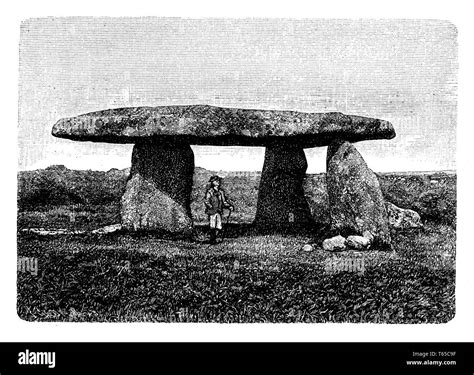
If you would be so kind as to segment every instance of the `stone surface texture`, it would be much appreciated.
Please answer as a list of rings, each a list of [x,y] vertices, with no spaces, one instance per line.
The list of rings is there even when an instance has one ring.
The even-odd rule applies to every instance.
[[[419,228],[423,226],[420,215],[415,211],[409,209],[405,209],[401,208],[390,202],[386,202],[386,207],[388,216],[389,224],[392,228],[398,229],[402,229]]]
[[[338,251],[342,251],[346,249],[346,240],[343,236],[339,235],[334,237],[330,238],[324,240],[322,244],[323,250],[331,252]]]
[[[349,248],[357,250],[364,250],[369,249],[371,242],[369,239],[363,236],[359,236],[351,235],[353,236],[348,236],[346,239],[346,244]]]
[[[257,208],[255,219],[255,225],[269,227],[273,226],[282,227],[291,227],[304,226],[312,223],[312,218],[309,206],[304,194],[303,185],[303,180],[305,177],[307,166],[305,154],[302,148],[294,145],[279,145],[269,146],[266,149],[263,169],[258,193]]]
[[[189,145],[169,144],[152,144],[144,143],[135,145],[132,156],[132,165],[124,196],[122,198],[122,205],[121,214],[123,228],[130,230],[157,230],[175,233],[190,233],[192,229],[190,202],[194,168],[194,154]]]
[[[391,241],[389,229],[387,212],[377,176],[370,170],[362,157],[353,145],[346,141],[335,141],[328,147],[327,162],[327,187],[329,199],[332,230],[343,235],[362,235],[366,230],[374,236],[374,243],[384,246],[389,246]]]
[[[396,136],[392,124],[387,121],[360,116],[346,115],[338,112],[322,113],[312,113],[291,111],[261,110],[217,107],[206,105],[184,105],[182,106],[135,107],[104,110],[59,120],[53,127],[52,134],[57,137],[75,140],[117,143],[134,143],[145,138],[152,138],[180,140],[182,143],[214,145],[247,145],[264,146],[276,140],[289,140],[304,147],[327,146],[336,137],[344,135],[344,139],[353,142],[371,139],[390,139]]]

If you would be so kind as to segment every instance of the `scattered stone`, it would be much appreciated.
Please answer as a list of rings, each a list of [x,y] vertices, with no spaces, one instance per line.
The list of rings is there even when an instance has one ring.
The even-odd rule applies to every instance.
[[[370,248],[371,241],[367,238],[363,236],[359,236],[353,235],[352,236],[348,236],[346,240],[346,245],[351,248],[353,249],[360,250],[365,250]]]
[[[389,225],[394,228],[399,229],[419,228],[423,226],[420,215],[416,212],[409,209],[405,209],[398,207],[395,204],[388,202],[385,203],[388,215]]]
[[[303,244],[302,250],[306,252],[310,252],[313,251],[313,246],[310,244],[305,244],[304,246]]]
[[[21,230],[21,232],[32,233],[46,236],[65,235],[74,235],[83,234],[87,232],[83,230],[75,230],[61,229],[49,230],[42,228],[25,228]]]
[[[328,147],[327,160],[327,186],[330,208],[332,229],[341,234],[361,234],[368,230],[374,237],[374,241],[383,246],[389,246],[391,241],[390,236],[387,213],[384,200],[377,177],[368,167],[363,158],[352,144],[346,141],[335,141]]]
[[[374,237],[372,233],[369,231],[367,230],[362,233],[362,236],[369,240],[370,243],[372,243],[374,239]]]
[[[105,234],[112,233],[118,231],[119,231],[122,229],[122,225],[120,224],[114,224],[112,225],[106,226],[92,231],[93,234]]]
[[[329,251],[332,252],[337,251],[341,251],[346,249],[346,239],[340,235],[327,239],[324,240],[322,246],[325,251]]]

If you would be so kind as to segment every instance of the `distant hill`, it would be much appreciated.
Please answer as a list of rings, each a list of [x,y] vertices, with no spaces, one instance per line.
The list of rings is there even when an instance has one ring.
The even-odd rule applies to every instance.
[[[38,206],[51,205],[87,204],[89,205],[108,204],[119,201],[120,198],[124,191],[126,181],[129,173],[129,169],[120,170],[116,169],[112,169],[106,172],[102,171],[82,170],[71,170],[62,165],[54,165],[45,169],[41,169],[32,171],[25,171],[17,173],[18,183],[18,206],[19,210],[30,209]]]

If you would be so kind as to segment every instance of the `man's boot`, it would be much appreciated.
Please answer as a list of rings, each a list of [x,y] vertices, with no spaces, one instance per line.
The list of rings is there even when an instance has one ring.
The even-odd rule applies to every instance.
[[[221,231],[220,229],[216,229],[216,243],[220,235]]]

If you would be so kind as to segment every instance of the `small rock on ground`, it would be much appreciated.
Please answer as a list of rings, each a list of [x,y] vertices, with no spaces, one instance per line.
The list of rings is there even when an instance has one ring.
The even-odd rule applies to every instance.
[[[339,235],[334,237],[327,239],[324,240],[322,246],[325,251],[331,251],[329,252],[337,251],[341,251],[346,249],[346,240],[343,236]]]

